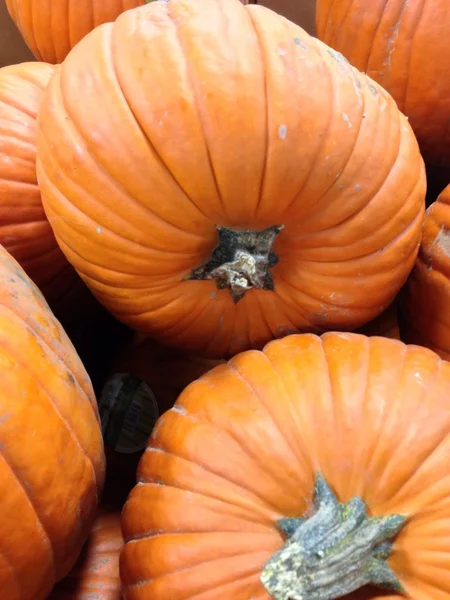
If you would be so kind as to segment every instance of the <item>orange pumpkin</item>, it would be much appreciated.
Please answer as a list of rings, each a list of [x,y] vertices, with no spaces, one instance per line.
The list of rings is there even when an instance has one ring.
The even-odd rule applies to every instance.
[[[62,250],[97,297],[118,319],[164,343],[219,358],[293,332],[356,328],[381,313],[391,302],[409,274],[418,251],[424,208],[425,180],[423,163],[412,130],[389,95],[330,49],[281,16],[259,5],[242,5],[238,0],[161,0],[126,13],[90,33],[67,57],[48,89],[38,123],[38,173],[46,211]]]
[[[54,72],[54,66],[36,62],[10,66],[0,69],[0,177],[0,242],[14,257],[38,286],[50,302],[58,300],[67,293],[78,279],[77,275],[64,256],[56,242],[54,235],[45,215],[36,176],[36,119],[42,100],[44,91]]]
[[[446,360],[450,360],[450,204],[450,184],[427,210],[423,231],[423,237],[415,267],[401,295],[401,336],[405,341],[422,345],[431,348]]]
[[[121,600],[122,598],[119,570],[119,557],[123,544],[120,520],[120,511],[107,507],[102,507],[93,525],[90,536],[77,563],[68,576],[56,585],[48,600]]]
[[[144,4],[146,0],[78,0],[74,3],[69,0],[5,0],[7,8],[11,17],[31,51],[37,59],[54,64],[62,62],[73,46],[77,44],[83,37],[100,24],[113,21],[123,12]]]
[[[450,166],[450,79],[449,75],[450,53],[450,3],[446,0],[318,0],[316,16],[317,36],[323,41],[340,52],[357,68],[365,72],[392,94],[402,112],[408,116],[420,143],[424,156],[434,163]]]
[[[327,333],[320,338],[311,334],[289,336],[268,344],[263,352],[251,351],[236,356],[227,365],[219,366],[187,387],[175,406],[159,419],[139,467],[139,484],[133,489],[123,510],[122,526],[125,542],[119,567],[126,600],[182,600],[186,599],[239,600],[333,599],[344,596],[350,600],[394,600],[404,597],[419,600],[447,600],[450,595],[450,365],[429,350],[384,338],[345,333]],[[391,593],[364,586],[369,583],[387,588]]]
[[[13,258],[0,246],[0,366],[3,391],[0,396],[0,470],[1,508],[0,531],[1,546],[0,563],[0,598],[7,600],[42,600],[47,597],[56,581],[64,577],[73,566],[90,531],[104,479],[104,454],[96,402],[89,378],[63,329],[50,311],[42,295]]]

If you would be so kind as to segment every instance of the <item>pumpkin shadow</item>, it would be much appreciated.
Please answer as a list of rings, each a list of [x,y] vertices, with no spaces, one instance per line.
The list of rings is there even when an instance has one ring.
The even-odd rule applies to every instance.
[[[426,203],[427,207],[431,205],[445,188],[450,184],[450,167],[437,167],[430,164],[426,165],[427,181],[427,188]]]
[[[342,600],[383,600],[381,599],[390,600],[398,600],[403,597],[399,595],[390,591],[384,591],[374,586],[369,585],[364,587],[357,591],[342,597]]]

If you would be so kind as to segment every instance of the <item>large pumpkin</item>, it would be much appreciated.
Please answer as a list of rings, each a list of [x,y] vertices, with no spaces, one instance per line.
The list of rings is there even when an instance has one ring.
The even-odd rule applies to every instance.
[[[427,210],[423,231],[423,236],[417,261],[405,288],[401,295],[401,336],[405,341],[415,343],[429,347],[446,360],[450,360],[450,184]]]
[[[345,333],[327,333],[320,338],[311,334],[291,336],[267,344],[263,352],[251,351],[236,356],[226,365],[218,367],[187,387],[175,406],[159,419],[139,467],[139,483],[130,494],[121,519],[125,542],[121,557],[121,576],[126,600],[183,600],[188,599],[229,600],[333,599],[345,595],[350,600],[395,600],[404,597],[416,600],[448,600],[450,593],[450,365],[429,350],[384,338]],[[389,591],[385,592],[364,585],[371,582]]]
[[[90,531],[104,479],[104,454],[96,402],[88,376],[65,333],[50,311],[43,297],[18,264],[4,249],[0,247],[0,373],[2,384],[0,398],[0,538],[1,542],[0,565],[0,598],[7,600],[43,600],[50,592],[55,582],[64,577],[73,566]]]
[[[5,0],[10,15],[31,51],[37,59],[54,64],[62,62],[72,48],[87,34],[94,28],[103,23],[113,21],[123,12],[144,4],[146,0],[78,0],[74,2],[67,0]]]
[[[121,530],[121,518],[120,511],[109,507],[102,507],[94,523],[88,540],[75,566],[67,577],[57,584],[48,600],[121,600],[122,596],[119,569],[119,555],[124,543]]]
[[[298,331],[356,328],[381,313],[404,283],[417,255],[424,209],[425,181],[423,163],[411,128],[385,91],[299,27],[262,6],[243,6],[238,0],[171,0],[155,2],[121,15],[114,24],[100,26],[75,47],[50,83],[38,122],[38,174],[47,214],[63,251],[102,303],[120,320],[168,344],[219,357]]]
[[[0,68],[0,243],[14,256],[50,302],[60,300],[79,278],[59,248],[44,212],[36,175],[36,118],[39,111],[45,89],[54,72],[54,67],[44,63],[34,62]]]
[[[434,163],[450,166],[450,37],[448,33],[450,26],[450,3],[446,0],[318,0],[316,18],[317,34],[320,39],[342,53],[356,67],[365,72],[383,86],[395,99],[401,111],[407,115],[419,140],[423,154]]]

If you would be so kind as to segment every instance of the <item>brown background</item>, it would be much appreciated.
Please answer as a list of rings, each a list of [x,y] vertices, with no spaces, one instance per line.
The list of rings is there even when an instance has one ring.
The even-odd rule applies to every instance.
[[[254,4],[261,4],[281,14],[300,25],[311,34],[315,34],[315,28],[314,24],[315,18],[315,8],[316,0],[257,0]]]
[[[9,17],[4,0],[0,0],[0,67],[33,59],[32,55],[21,38],[16,28]],[[314,31],[314,22],[315,0],[258,0],[254,3],[262,4],[283,15],[299,24],[312,34]]]
[[[15,26],[12,22],[7,11],[4,0],[0,0],[0,67],[33,59],[32,55],[21,38]]]

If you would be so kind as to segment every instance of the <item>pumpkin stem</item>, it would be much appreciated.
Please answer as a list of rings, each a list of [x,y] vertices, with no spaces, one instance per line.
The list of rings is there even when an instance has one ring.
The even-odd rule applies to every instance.
[[[260,231],[249,230],[243,231],[237,231],[224,227],[217,227],[219,241],[210,258],[206,263],[193,270],[188,279],[195,280],[205,280],[216,279],[217,289],[228,289],[233,299],[236,303],[245,296],[246,292],[252,288],[264,290],[274,290],[274,283],[269,269],[278,262],[278,257],[272,250],[275,239],[284,226],[276,225]]]
[[[386,561],[392,550],[391,539],[401,530],[406,521],[406,516],[398,515],[368,517],[365,503],[358,497],[354,497],[346,504],[340,503],[322,476],[318,475],[315,486],[314,504],[316,511],[310,519],[298,519],[296,528],[293,519],[282,519],[278,524],[283,533],[289,536],[284,547],[269,560],[262,573],[261,580],[266,589],[275,600],[333,600],[351,593],[369,583],[397,593],[405,592],[398,578]]]

